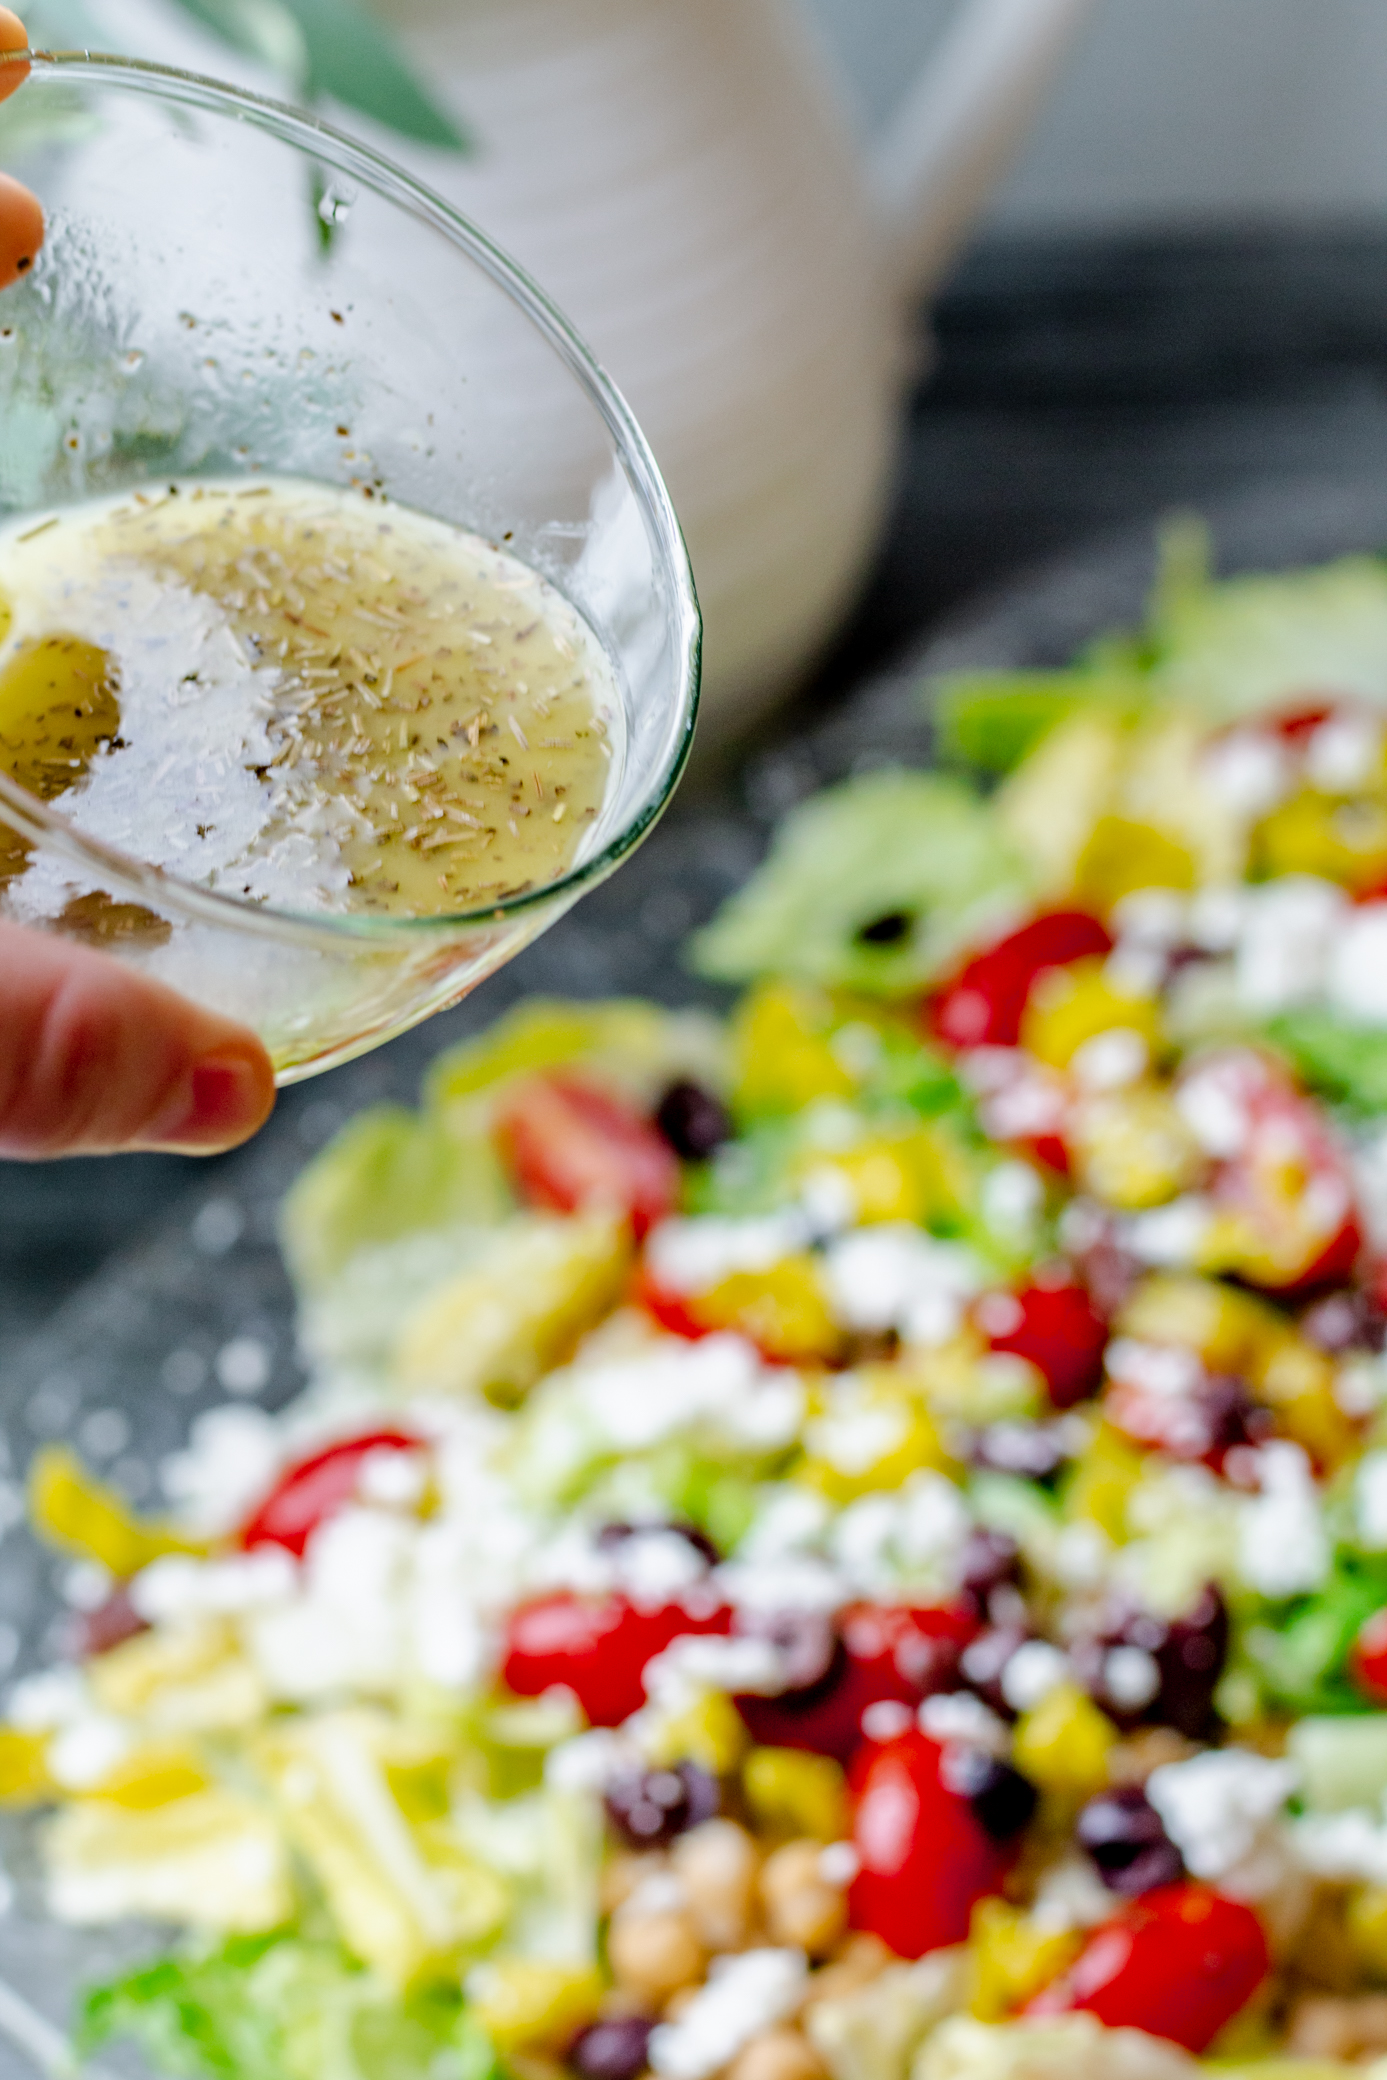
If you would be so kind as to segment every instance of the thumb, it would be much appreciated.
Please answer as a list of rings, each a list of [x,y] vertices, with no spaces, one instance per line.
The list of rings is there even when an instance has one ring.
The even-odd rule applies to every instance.
[[[155,1148],[207,1154],[239,1144],[262,1125],[274,1103],[273,1065],[254,1033],[190,1002],[104,953],[0,921],[0,1156],[28,1158]]]

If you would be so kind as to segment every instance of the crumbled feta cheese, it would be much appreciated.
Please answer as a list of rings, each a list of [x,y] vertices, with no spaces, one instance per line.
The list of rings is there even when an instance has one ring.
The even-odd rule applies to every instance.
[[[1354,1482],[1354,1497],[1356,1521],[1359,1541],[1369,1551],[1387,1551],[1387,1450],[1365,1453],[1356,1470]]]
[[[1144,888],[1125,895],[1112,908],[1112,923],[1120,941],[1132,939],[1143,945],[1151,945],[1167,950],[1178,945],[1186,937],[1189,902],[1186,896],[1178,890],[1159,888]]]
[[[824,1882],[836,1888],[844,1889],[852,1883],[860,1868],[860,1857],[854,1845],[846,1840],[827,1844],[820,1854],[818,1861],[818,1872]]]
[[[983,1270],[974,1254],[963,1246],[940,1241],[911,1224],[892,1222],[857,1229],[831,1243],[824,1256],[824,1282],[835,1318],[847,1328],[863,1331],[899,1330],[913,1341],[943,1341],[958,1326],[964,1303],[983,1283]],[[918,1323],[931,1333],[923,1337],[912,1333]]]
[[[954,1484],[938,1473],[922,1470],[912,1475],[896,1492],[870,1492],[847,1506],[832,1525],[829,1536],[832,1557],[845,1578],[863,1595],[886,1595],[912,1582],[943,1585],[951,1576],[952,1566],[972,1525],[966,1502]]]
[[[1268,1014],[1312,1001],[1322,993],[1327,961],[1339,921],[1348,906],[1343,892],[1331,883],[1309,876],[1291,875],[1248,890],[1235,964],[1237,995],[1250,1010]]]
[[[753,1347],[741,1337],[726,1332],[691,1343],[668,1338],[645,1357],[570,1375],[579,1404],[609,1450],[626,1452],[646,1450],[683,1430],[705,1423],[752,1448],[774,1449],[792,1442],[797,1436],[804,1409],[804,1390],[798,1378],[782,1369],[766,1367]]]
[[[402,1676],[411,1633],[407,1623],[412,1565],[420,1527],[392,1513],[352,1506],[321,1524],[307,1544],[301,1593],[292,1600],[246,1615],[245,1632],[252,1655],[272,1693],[285,1700],[303,1701],[356,1687],[372,1694],[391,1689]]]
[[[1331,1549],[1308,1456],[1298,1444],[1278,1439],[1259,1448],[1255,1454],[1260,1493],[1244,1501],[1239,1534],[1239,1568],[1247,1584],[1268,1598],[1282,1598],[1318,1588],[1330,1569]]]
[[[357,1493],[362,1501],[376,1506],[415,1509],[420,1502],[428,1486],[429,1468],[424,1453],[382,1448],[368,1453],[360,1465],[357,1481]]]
[[[872,1742],[885,1743],[895,1740],[911,1729],[913,1716],[908,1706],[896,1699],[880,1699],[866,1706],[861,1715],[860,1728],[863,1735]]]
[[[1132,1027],[1115,1026],[1092,1036],[1077,1049],[1070,1063],[1071,1072],[1083,1089],[1094,1092],[1117,1090],[1137,1082],[1144,1074],[1149,1062],[1149,1048],[1145,1037]]]
[[[10,1723],[22,1732],[39,1733],[51,1731],[86,1715],[91,1707],[85,1675],[80,1668],[70,1665],[58,1665],[25,1677],[13,1685],[7,1700],[7,1715]]]
[[[1387,902],[1368,903],[1350,913],[1337,933],[1329,960],[1326,991],[1331,1007],[1353,1022],[1374,1026],[1387,1025]]]
[[[810,1454],[851,1479],[862,1476],[905,1443],[911,1428],[911,1411],[905,1403],[867,1400],[853,1390],[850,1382],[840,1380],[830,1387],[826,1412],[804,1425],[804,1442]]]
[[[1294,784],[1294,771],[1286,745],[1271,732],[1251,727],[1231,730],[1215,740],[1203,754],[1200,771],[1218,802],[1237,816],[1255,819],[1265,814],[1284,798]]]
[[[691,1634],[679,1637],[646,1664],[642,1679],[647,1694],[661,1715],[675,1715],[693,1706],[710,1691],[764,1695],[779,1695],[788,1685],[786,1661],[773,1642],[765,1638]]]
[[[1295,1765],[1237,1747],[1205,1751],[1181,1762],[1161,1765],[1147,1778],[1146,1793],[1192,1876],[1216,1882],[1229,1876],[1255,1854],[1269,1824],[1279,1815],[1298,1783]]]
[[[1129,1217],[1118,1224],[1118,1243],[1141,1262],[1157,1267],[1176,1268],[1194,1263],[1213,1216],[1208,1200],[1197,1194],[1186,1194],[1164,1205]]]
[[[821,1537],[833,1514],[826,1499],[814,1491],[797,1485],[778,1484],[763,1491],[755,1519],[737,1547],[737,1559],[753,1567],[811,1548]]]
[[[841,1168],[828,1164],[813,1166],[802,1182],[800,1203],[812,1239],[826,1238],[852,1226],[859,1216],[859,1199],[853,1183]]]
[[[672,1293],[700,1293],[711,1289],[735,1272],[766,1272],[787,1256],[803,1249],[812,1238],[810,1225],[801,1207],[790,1207],[769,1215],[740,1219],[710,1216],[684,1219],[670,1218],[654,1226],[646,1240],[646,1259],[656,1285]]]
[[[1246,1100],[1246,1079],[1237,1058],[1223,1053],[1202,1062],[1179,1079],[1174,1100],[1184,1120],[1205,1154],[1224,1160],[1236,1157],[1246,1148],[1253,1124]]]
[[[1000,1678],[1001,1693],[1008,1706],[1016,1712],[1028,1712],[1070,1676],[1070,1663],[1062,1650],[1043,1640],[1030,1640],[1019,1646],[1006,1662]]]
[[[1018,1158],[999,1162],[984,1178],[980,1198],[984,1222],[994,1234],[1004,1238],[1026,1239],[1043,1206],[1046,1188],[1036,1170]]]
[[[70,1791],[79,1792],[93,1789],[116,1768],[134,1746],[134,1734],[127,1724],[109,1715],[92,1713],[66,1724],[48,1744],[45,1757],[48,1772],[57,1784]]]
[[[1292,1843],[1299,1862],[1318,1876],[1339,1882],[1361,1880],[1380,1886],[1387,1885],[1387,1820],[1359,1807],[1331,1815],[1306,1814],[1291,1822]]]
[[[1059,1932],[1069,1929],[1094,1927],[1112,1919],[1113,1898],[1087,1856],[1071,1855],[1049,1868],[1041,1878],[1031,1909],[1032,1920],[1039,1926]]]
[[[198,1537],[216,1538],[231,1533],[272,1486],[286,1455],[287,1443],[284,1431],[268,1413],[256,1406],[228,1405],[206,1411],[193,1422],[187,1447],[164,1461],[160,1470],[161,1485],[182,1523]]]
[[[569,1792],[599,1792],[611,1781],[633,1765],[639,1766],[639,1751],[619,1732],[602,1728],[592,1728],[561,1742],[549,1751],[544,1766],[545,1783],[554,1789]]]
[[[1159,1345],[1120,1335],[1111,1340],[1106,1350],[1106,1367],[1111,1379],[1138,1388],[1145,1393],[1167,1399],[1181,1398],[1193,1391],[1204,1377],[1203,1368],[1195,1352],[1179,1346]]]
[[[972,1692],[935,1693],[925,1699],[918,1708],[917,1719],[921,1731],[939,1743],[955,1742],[981,1749],[1003,1759],[1010,1751],[1010,1733],[1006,1723]]]
[[[1103,1660],[1103,1681],[1105,1690],[1119,1710],[1138,1713],[1153,1701],[1161,1688],[1161,1673],[1154,1656],[1141,1646],[1123,1645],[1109,1650]]]
[[[832,1613],[852,1599],[852,1590],[841,1574],[823,1558],[797,1552],[758,1560],[740,1554],[737,1561],[722,1565],[713,1577],[718,1594],[735,1609],[761,1613],[788,1612]]]
[[[1340,710],[1323,721],[1310,735],[1304,749],[1305,773],[1312,785],[1328,792],[1353,792],[1376,777],[1381,768],[1383,747],[1381,720],[1364,710]]]
[[[202,1561],[188,1555],[167,1555],[153,1562],[132,1579],[128,1593],[136,1614],[151,1624],[203,1615],[237,1615],[283,1602],[295,1594],[299,1572],[291,1556],[279,1547],[265,1547],[213,1561]]]
[[[1198,891],[1191,902],[1188,917],[1188,927],[1191,943],[1203,953],[1214,956],[1231,952],[1237,944],[1246,905],[1247,890],[1242,884],[1210,885]]]
[[[747,2042],[794,2012],[803,1994],[808,1964],[801,1950],[765,1948],[713,1959],[706,1983],[694,1993],[675,2021],[658,2024],[650,2039],[649,2056],[652,2069],[666,2080],[706,2080],[730,2061]]]

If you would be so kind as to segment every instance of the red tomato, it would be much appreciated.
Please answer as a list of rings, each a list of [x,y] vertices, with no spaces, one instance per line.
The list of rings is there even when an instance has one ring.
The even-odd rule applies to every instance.
[[[1374,1703],[1380,1706],[1387,1705],[1387,1607],[1371,1615],[1360,1628],[1350,1658],[1350,1671],[1360,1690]]]
[[[1221,1221],[1224,1269],[1267,1291],[1291,1295],[1348,1279],[1361,1251],[1362,1239],[1349,1163],[1334,1138],[1322,1108],[1299,1091],[1279,1062],[1251,1047],[1227,1047],[1197,1059],[1180,1079],[1181,1102],[1203,1129],[1218,1165],[1211,1194]]]
[[[1042,1272],[1020,1291],[988,1293],[977,1304],[973,1316],[994,1350],[1026,1359],[1042,1372],[1053,1406],[1064,1409],[1093,1394],[1101,1383],[1108,1329],[1085,1288],[1074,1281],[1066,1270],[1052,1274]]]
[[[719,1605],[702,1612],[677,1602],[647,1612],[620,1595],[588,1598],[561,1591],[517,1608],[508,1621],[501,1674],[506,1686],[518,1696],[538,1696],[557,1685],[573,1690],[592,1726],[617,1726],[646,1703],[642,1677],[647,1664],[675,1639],[689,1634],[728,1633],[732,1612]]]
[[[838,1650],[824,1677],[805,1688],[773,1696],[738,1695],[736,1702],[753,1740],[760,1745],[786,1747],[832,1756],[846,1765],[862,1743],[862,1716],[870,1705],[889,1700],[912,1706],[931,1693],[953,1686],[960,1653],[980,1629],[972,1609],[962,1604],[932,1607],[883,1606],[861,1603],[842,1612],[837,1621]]]
[[[355,1497],[363,1463],[374,1451],[422,1449],[422,1440],[396,1427],[378,1429],[334,1444],[288,1469],[242,1529],[239,1542],[246,1549],[274,1543],[300,1558],[313,1532]]]
[[[670,1333],[691,1340],[698,1340],[710,1333],[710,1327],[700,1320],[696,1311],[696,1296],[673,1293],[658,1284],[647,1263],[642,1262],[636,1281],[635,1297],[660,1326]]]
[[[1321,702],[1286,708],[1267,716],[1266,721],[1273,731],[1292,745],[1303,746],[1321,725],[1332,718],[1336,712],[1334,705]]]
[[[853,1843],[861,1863],[848,1893],[851,1926],[877,1935],[898,1956],[909,1960],[967,1938],[972,1908],[981,1897],[996,1891],[1015,1855],[1011,1844],[995,1841],[981,1825],[967,1797],[950,1790],[940,1770],[946,1751],[922,1733],[911,1730],[888,1742],[863,1748],[850,1780],[854,1798]]]
[[[1027,995],[1041,970],[1109,952],[1114,942],[1101,921],[1083,910],[1067,909],[1043,913],[970,960],[929,1006],[929,1021],[935,1033],[955,1047],[1016,1046]]]
[[[1174,2041],[1196,2055],[1203,2052],[1221,2029],[1241,2010],[1266,1975],[1270,1960],[1262,1925],[1251,1908],[1200,1884],[1182,1883],[1153,1889],[1092,1933],[1083,1952],[1062,1978],[1033,1999],[1024,2011],[1028,2017],[1085,2011],[1110,2028],[1131,2027]]]
[[[524,1196],[531,1203],[564,1213],[595,1207],[626,1212],[638,1237],[673,1210],[678,1200],[681,1174],[677,1156],[652,1124],[608,1092],[572,1072],[555,1072],[526,1079],[503,1098],[495,1130],[498,1144]]]

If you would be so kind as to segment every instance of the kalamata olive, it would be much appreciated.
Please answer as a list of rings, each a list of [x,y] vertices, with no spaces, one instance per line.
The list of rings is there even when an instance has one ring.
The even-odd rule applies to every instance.
[[[994,1711],[1010,1720],[1017,1716],[1002,1693],[1001,1681],[1006,1665],[1019,1648],[1032,1636],[1023,1625],[1007,1623],[988,1627],[963,1649],[959,1662],[959,1671],[965,1685],[984,1700]]]
[[[712,1541],[697,1526],[681,1521],[666,1523],[633,1523],[622,1521],[613,1521],[601,1526],[595,1541],[598,1550],[610,1550],[637,1536],[674,1535],[684,1540],[711,1568],[719,1563],[721,1556]]]
[[[148,1629],[147,1622],[135,1609],[126,1584],[121,1583],[94,1609],[82,1613],[76,1618],[74,1647],[78,1657],[84,1659],[107,1652]]]
[[[982,1749],[951,1742],[944,1749],[940,1767],[941,1779],[949,1790],[968,1799],[978,1823],[994,1841],[1009,1841],[1028,1824],[1036,1808],[1037,1794],[1034,1785],[1019,1772]]]
[[[651,1848],[665,1845],[679,1835],[715,1816],[721,1802],[716,1778],[696,1764],[684,1760],[671,1768],[623,1773],[609,1781],[605,1794],[606,1811],[614,1829],[634,1848]]]
[[[639,2016],[620,2016],[599,2021],[583,2031],[570,2048],[568,2062],[584,2080],[636,2080],[647,2066],[649,2041],[654,2025],[652,2020]]]
[[[959,1587],[975,1600],[981,1613],[985,1608],[990,1592],[1004,1584],[1016,1582],[1019,1576],[1019,1547],[1015,1539],[1004,1531],[978,1526],[967,1536],[959,1562]]]
[[[1226,1662],[1230,1630],[1228,1610],[1219,1588],[1209,1583],[1190,1612],[1169,1624],[1165,1641],[1154,1651],[1161,1676],[1161,1688],[1149,1716],[1194,1740],[1207,1734],[1213,1711],[1213,1696]]]
[[[1076,1273],[1085,1286],[1098,1313],[1111,1321],[1124,1307],[1144,1270],[1143,1264],[1117,1241],[1115,1232],[1105,1228],[1086,1247],[1071,1251],[1071,1262]]]
[[[1158,1886],[1177,1882],[1184,1874],[1180,1853],[1166,1835],[1161,1820],[1138,1785],[1123,1785],[1099,1794],[1083,1808],[1076,1825],[1076,1836],[1091,1858],[1108,1889],[1125,1897],[1135,1897]]]
[[[687,1161],[704,1161],[733,1136],[734,1129],[730,1116],[721,1101],[704,1087],[689,1079],[681,1079],[670,1085],[659,1102],[655,1115],[655,1123],[660,1133],[678,1156]]]
[[[915,915],[906,909],[883,913],[860,926],[855,934],[859,943],[870,946],[883,947],[898,945],[910,935],[915,925]]]

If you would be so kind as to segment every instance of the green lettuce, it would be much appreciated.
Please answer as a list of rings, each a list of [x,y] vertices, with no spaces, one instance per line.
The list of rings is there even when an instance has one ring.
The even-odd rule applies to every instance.
[[[1284,1014],[1269,1022],[1265,1034],[1287,1056],[1303,1081],[1314,1091],[1356,1113],[1375,1116],[1387,1109],[1387,1030],[1348,1024],[1325,1009],[1313,1007]]]
[[[951,674],[932,682],[933,712],[942,753],[986,773],[1004,774],[1012,770],[1055,726],[1083,707],[1099,701],[1123,709],[1139,710],[1147,697],[1142,681],[1134,672],[1080,668],[1064,671],[1029,670]]]
[[[500,2080],[493,2051],[454,1988],[430,1988],[401,1999],[353,1962],[334,1944],[283,1934],[233,1938],[214,1949],[173,1954],[86,1994],[75,2042],[81,2056],[117,2039],[134,2040],[155,2068],[191,2080],[425,2080]]]
[[[766,974],[888,997],[917,989],[944,968],[968,942],[999,925],[1026,903],[1028,877],[987,808],[964,782],[942,776],[891,769],[854,778],[802,803],[779,827],[764,865],[693,941],[693,964],[704,975],[735,983]]]

